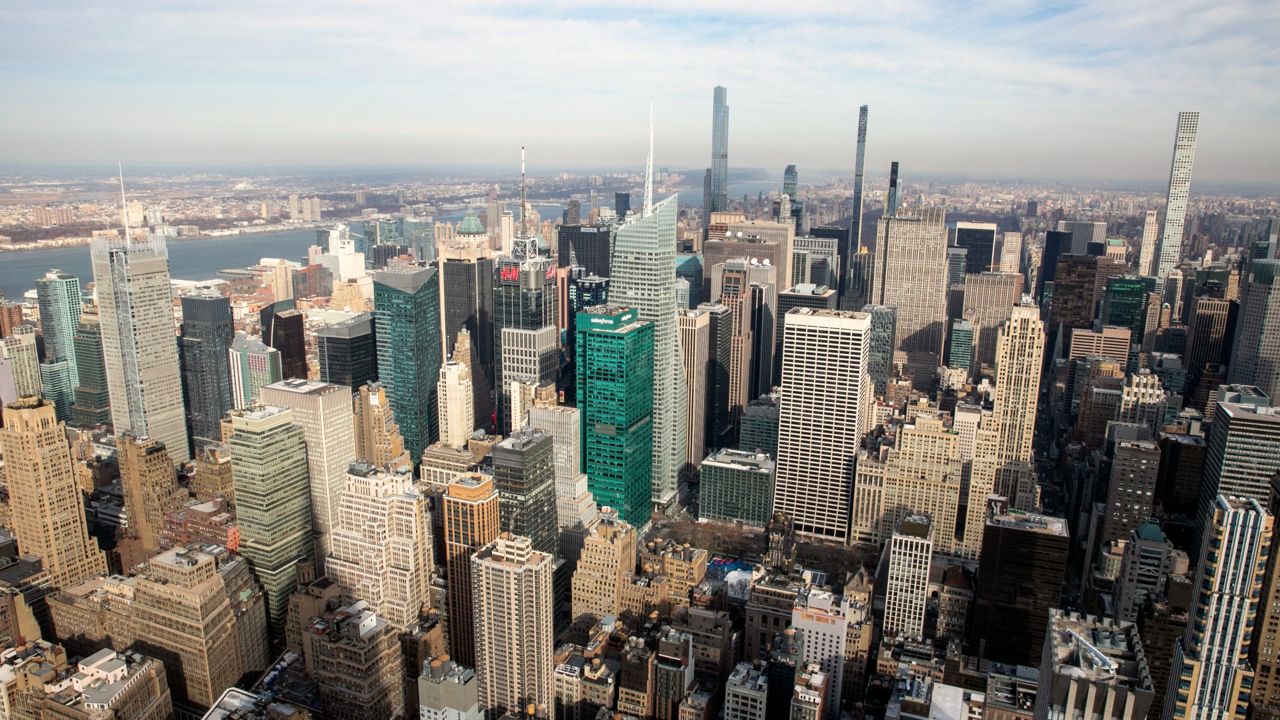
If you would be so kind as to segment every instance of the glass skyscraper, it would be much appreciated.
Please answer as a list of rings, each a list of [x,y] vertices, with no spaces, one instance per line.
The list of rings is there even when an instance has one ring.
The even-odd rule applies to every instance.
[[[598,505],[615,508],[622,519],[638,528],[646,526],[650,518],[651,471],[654,454],[654,411],[653,400],[655,357],[654,324],[639,319],[639,313],[633,309],[598,305],[578,313],[577,364],[577,402],[580,412],[583,463],[589,487]]]
[[[44,345],[44,361],[40,367],[42,394],[54,404],[56,416],[60,421],[71,421],[74,401],[74,389],[78,381],[74,341],[75,332],[81,312],[82,298],[79,280],[76,276],[56,270],[52,270],[37,281],[37,294]]]
[[[677,335],[676,300],[674,288],[676,249],[677,195],[672,195],[631,218],[618,228],[615,240],[610,291],[610,304],[634,309],[639,319],[653,324],[654,350],[653,385],[653,452],[652,497],[655,504],[666,508],[676,499],[680,461],[684,452],[687,418],[686,384]]]
[[[180,348],[190,430],[197,456],[204,446],[221,442],[221,419],[232,407],[232,384],[230,375],[229,352],[234,335],[234,326],[229,299],[208,288],[181,298],[183,317],[180,338]]]
[[[722,86],[715,86],[713,93],[712,157],[710,193],[710,205],[704,208],[704,222],[709,220],[709,213],[713,211],[724,211],[728,206],[727,196],[728,174],[727,160],[729,108],[727,101],[727,89]]]
[[[436,440],[437,432],[437,382],[442,359],[441,336],[439,328],[439,278],[436,268],[412,266],[374,272],[374,299],[379,378],[386,389],[394,417],[413,463],[418,462],[425,447]]]
[[[503,434],[509,433],[513,420],[510,416],[510,383],[515,381],[537,385],[555,381],[558,373],[559,353],[559,335],[556,316],[557,294],[555,268],[549,258],[539,257],[526,258],[504,257],[498,261],[493,285],[493,318],[498,431]],[[509,338],[512,342],[509,347],[503,347]]]
[[[103,355],[103,349],[99,316],[95,313],[81,313],[74,337],[74,347],[77,364],[77,381],[74,404],[72,408],[72,425],[83,427],[111,424],[111,411]]]
[[[317,358],[320,380],[324,382],[345,385],[354,390],[372,380],[378,380],[376,335],[372,316],[368,313],[360,313],[351,318],[319,329],[316,334]]]

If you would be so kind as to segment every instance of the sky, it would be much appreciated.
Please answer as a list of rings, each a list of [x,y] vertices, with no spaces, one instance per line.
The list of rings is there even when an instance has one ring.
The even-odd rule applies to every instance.
[[[1,165],[127,163],[212,165],[492,165],[518,162],[519,144],[527,144],[530,169],[640,168],[644,163],[649,102],[654,106],[657,166],[697,169],[709,165],[712,88],[724,84],[730,105],[730,166],[767,168],[776,177],[787,162],[815,170],[852,168],[858,105],[870,105],[867,164],[874,175],[898,159],[907,178],[913,173],[992,178],[1166,180],[1178,110],[1201,111],[1195,181],[1280,186],[1280,2],[1221,0],[1089,0],[1051,3],[1016,0],[612,0],[427,1],[417,0],[198,0],[5,0],[0,6]]]

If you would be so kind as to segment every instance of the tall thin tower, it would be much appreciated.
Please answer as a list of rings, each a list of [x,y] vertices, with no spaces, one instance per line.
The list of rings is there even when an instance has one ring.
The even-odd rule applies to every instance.
[[[848,276],[851,270],[849,259],[863,248],[861,238],[862,232],[865,148],[868,119],[868,105],[861,105],[859,111],[857,142],[853,195],[850,225],[847,241],[839,253],[840,277],[838,295],[842,302],[849,282]],[[846,309],[842,303],[841,309]]]
[[[688,418],[687,411],[686,385],[677,329],[675,288],[676,233],[678,198],[674,195],[647,206],[638,214],[633,213],[617,230],[611,263],[612,273],[609,296],[610,304],[635,309],[641,321],[653,322],[654,341],[652,467],[651,493],[654,504],[662,508],[669,508],[677,498],[679,469],[682,463]]]
[[[1179,112],[1168,190],[1165,221],[1160,241],[1160,248],[1157,258],[1157,274],[1162,282],[1180,260],[1194,156],[1199,112]]]
[[[190,460],[177,342],[173,317],[173,301],[166,244],[163,237],[151,236],[142,241],[134,241],[128,229],[122,183],[122,211],[126,216],[124,238],[95,238],[90,245],[91,257],[100,315],[104,360],[114,428],[117,433],[128,432],[157,439],[164,444],[176,465]]]
[[[728,173],[727,160],[729,107],[727,103],[727,89],[722,86],[715,86],[713,93],[712,162],[711,173],[711,193],[712,207],[704,209],[708,214],[712,211],[724,211],[727,206],[727,181]]]

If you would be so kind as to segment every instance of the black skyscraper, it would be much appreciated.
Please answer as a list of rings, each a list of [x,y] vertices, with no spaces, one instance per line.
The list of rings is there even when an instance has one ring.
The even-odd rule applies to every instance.
[[[619,220],[624,220],[631,207],[630,202],[630,194],[625,192],[615,192],[615,212]]]
[[[492,394],[495,378],[493,307],[494,263],[490,257],[471,258],[444,258],[439,261],[444,299],[442,315],[445,337],[444,355],[451,358],[459,330],[466,328],[470,334],[472,351],[472,377],[475,421],[478,427],[489,428],[493,413]]]
[[[221,433],[220,423],[224,415],[232,409],[232,389],[228,352],[234,336],[233,319],[228,298],[211,291],[181,297],[183,319],[179,343],[190,431],[195,453],[199,453],[205,446],[220,442]]]
[[[1042,302],[1044,298],[1045,284],[1055,282],[1057,275],[1058,258],[1070,252],[1072,239],[1072,232],[1050,230],[1045,233],[1045,244],[1042,256],[1040,268],[1037,278],[1037,300]]]
[[[733,329],[732,312],[727,306],[717,303],[704,303],[698,308],[707,312],[710,318],[706,388],[705,441],[708,451],[732,446],[731,427],[729,412],[729,371]]]
[[[271,303],[260,310],[260,319],[263,341],[269,346],[280,352],[283,379],[308,378],[305,350],[305,340],[304,319],[302,313],[296,309],[296,302],[291,299]]]
[[[563,225],[558,229],[557,263],[559,267],[581,266],[590,274],[606,277],[610,276],[611,250],[611,232],[608,225]]]
[[[494,447],[492,452],[494,485],[499,494],[501,530],[531,538],[534,550],[554,555],[558,552],[558,532],[555,485],[555,466],[552,437],[539,429],[519,431]]]
[[[355,390],[369,381],[377,380],[377,361],[376,338],[372,314],[362,313],[352,318],[320,329],[316,335],[320,379],[325,382],[345,385]]]

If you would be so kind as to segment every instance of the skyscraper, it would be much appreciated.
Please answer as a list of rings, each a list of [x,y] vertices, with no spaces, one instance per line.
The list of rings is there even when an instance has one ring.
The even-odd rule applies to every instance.
[[[916,215],[890,216],[880,219],[876,249],[877,270],[874,280],[873,303],[896,308],[895,351],[904,353],[916,387],[931,387],[942,357],[946,315],[946,237],[945,212],[940,209],[922,209]]]
[[[368,313],[359,313],[347,319],[318,329],[316,333],[316,345],[319,379],[324,382],[344,385],[354,390],[369,381],[378,379],[376,334],[372,315]]]
[[[355,436],[356,458],[376,467],[407,467],[413,464],[405,445],[385,390],[381,383],[371,382],[361,387],[353,397],[355,424]]]
[[[1145,277],[1154,277],[1156,270],[1156,260],[1157,240],[1159,231],[1157,210],[1146,210],[1139,245],[1139,253],[1137,269],[1138,274]]]
[[[77,365],[74,343],[75,332],[82,309],[82,297],[79,279],[75,275],[52,269],[37,281],[37,295],[45,358],[41,373],[48,380],[42,382],[45,397],[55,402],[59,420],[71,420],[74,401],[74,389],[78,382]]]
[[[729,108],[727,101],[727,89],[722,86],[716,86],[713,91],[712,149],[711,162],[711,188],[710,193],[711,205],[704,209],[704,215],[709,218],[710,212],[727,210],[728,165],[727,164]]]
[[[27,396],[3,408],[3,425],[0,429],[0,454],[6,459],[6,476],[14,535],[24,555],[40,557],[53,587],[66,588],[106,571],[105,557],[88,534],[84,507],[63,424],[56,419],[55,408],[45,400]]]
[[[278,407],[263,407],[258,409],[233,411],[230,416],[230,436],[227,443],[231,450],[236,507],[241,539],[240,552],[248,561],[266,596],[268,626],[273,638],[283,637],[289,593],[295,588],[299,560],[313,560],[312,513],[305,431],[293,423],[293,411]]]
[[[1042,658],[1039,662],[1039,687],[1035,697],[1034,718],[1072,718],[1076,720],[1110,720],[1114,718],[1154,717],[1163,698],[1153,698],[1147,659],[1137,627],[1130,622],[1115,622],[1109,619],[1064,612],[1055,608],[1049,610],[1049,619]]]
[[[732,311],[721,303],[704,303],[697,309],[707,313],[709,319],[708,368],[706,379],[705,442],[707,448],[725,447],[731,444],[729,416],[729,360],[732,349]]]
[[[447,357],[454,349],[458,332],[465,327],[471,335],[471,358],[452,358],[470,363],[475,391],[473,395],[473,413],[478,426],[489,428],[494,409],[491,397],[495,381],[494,324],[494,261],[482,228],[473,213],[463,224],[476,226],[473,233],[461,233],[455,239],[439,243],[441,284],[441,326],[444,352]]]
[[[1199,719],[1241,717],[1248,709],[1255,669],[1247,661],[1267,564],[1268,549],[1271,545],[1274,519],[1255,499],[1218,495],[1211,506],[1202,540],[1194,587],[1199,589],[1185,634],[1177,643],[1163,715],[1166,720],[1189,718]]]
[[[515,417],[512,408],[513,398],[521,411],[520,389],[513,389],[513,382],[528,388],[556,382],[559,366],[559,336],[556,314],[556,279],[554,267],[549,258],[527,253],[519,257],[503,257],[498,261],[493,282],[493,320],[495,363],[495,393],[497,397],[498,431],[503,434],[523,425],[524,416]]]
[[[42,381],[36,331],[32,325],[17,325],[11,333],[0,342],[0,353],[8,362],[9,371],[12,375],[16,397],[27,397],[40,395],[42,391]]]
[[[846,242],[842,243],[839,255],[840,277],[838,293],[839,297],[840,309],[852,310],[852,303],[845,300],[849,281],[848,276],[852,269],[851,258],[862,251],[862,227],[864,196],[864,167],[866,136],[868,120],[868,105],[861,105],[859,111],[856,157],[850,227]]]
[[[452,448],[464,448],[476,426],[474,412],[472,376],[470,363],[450,359],[441,366],[437,390],[439,410],[439,418],[438,422],[440,442]]]
[[[103,352],[114,429],[117,433],[130,432],[140,436],[149,436],[163,442],[175,464],[187,462],[190,458],[182,392],[181,372],[174,326],[167,250],[164,237],[152,236],[145,240],[97,238],[91,242],[91,255],[102,330]]]
[[[1242,282],[1239,314],[1233,347],[1228,368],[1228,378],[1231,383],[1255,385],[1272,398],[1280,397],[1280,260],[1254,260],[1249,264],[1247,280]],[[1206,362],[1219,362],[1216,358]]]
[[[501,531],[529,538],[535,550],[554,556],[559,551],[553,438],[541,429],[521,430],[497,444],[492,451],[494,485],[499,495]]]
[[[843,542],[848,538],[853,476],[853,458],[870,423],[869,414],[872,397],[867,366],[870,343],[871,317],[865,313],[797,308],[790,311],[786,319],[774,509],[788,514],[795,522],[796,530],[815,537]]]
[[[900,202],[899,191],[899,162],[894,160],[891,164],[888,193],[886,197],[884,217],[896,217]]]
[[[1249,498],[1266,503],[1271,478],[1280,470],[1280,407],[1271,406],[1265,396],[1259,397],[1257,388],[1246,386],[1224,386],[1220,390],[1207,443],[1203,479],[1200,484],[1199,517],[1202,527],[1213,510],[1213,504],[1219,494],[1235,498]]]
[[[330,533],[338,523],[339,504],[348,481],[347,468],[356,460],[353,407],[350,392],[346,386],[299,379],[290,379],[265,386],[261,393],[262,402],[269,406],[286,408],[291,411],[294,424],[302,429],[306,448],[312,514],[319,567],[324,567],[324,558],[331,553]]]
[[[436,268],[414,266],[383,270],[374,273],[375,316],[380,380],[385,387],[393,413],[412,463],[416,465],[424,448],[436,440],[438,413],[436,387],[442,356],[439,306],[438,274]]]
[[[81,313],[74,339],[74,348],[77,359],[77,384],[75,388],[75,400],[72,409],[72,425],[87,427],[112,422],[103,353],[101,328],[97,311]]]
[[[326,572],[342,588],[344,599],[366,601],[391,625],[402,631],[417,621],[424,610],[430,606],[430,581],[432,573],[432,540],[427,496],[418,492],[411,472],[375,468],[363,463],[351,464],[346,477],[346,486],[336,511],[337,523],[331,527],[331,553],[326,563]]]
[[[616,508],[622,519],[636,527],[648,525],[652,492],[652,465],[657,455],[655,448],[655,344],[653,323],[641,321],[635,309],[597,305],[578,314],[577,400],[582,426],[584,469],[588,477],[590,490],[598,505]],[[678,449],[683,456],[683,434]]]
[[[924,515],[908,515],[902,519],[889,541],[888,558],[888,569],[883,630],[885,637],[923,638],[926,608],[929,598],[929,579],[933,550],[932,528],[929,517]]]
[[[673,195],[635,214],[618,228],[614,248],[609,304],[636,310],[637,320],[653,324],[652,424],[652,501],[665,509],[676,499],[687,424],[685,391],[686,387],[678,344],[674,285],[675,275],[677,196]]]
[[[706,443],[705,436],[709,362],[710,316],[703,308],[681,310],[679,318],[680,343],[686,388],[686,408],[687,422],[684,461],[682,476],[687,484],[705,454]]]
[[[129,521],[129,534],[138,539],[146,557],[154,554],[159,547],[159,533],[164,527],[165,515],[183,509],[190,497],[186,491],[178,485],[173,465],[164,445],[152,439],[125,434],[117,437],[117,450],[122,492]]]
[[[1057,230],[1069,233],[1071,237],[1069,249],[1063,254],[1080,255],[1089,255],[1102,254],[1091,252],[1090,246],[1105,242],[1108,223],[1099,221],[1071,220],[1060,220],[1057,224]]]
[[[280,381],[283,377],[280,351],[267,345],[257,338],[250,338],[239,332],[232,342],[228,352],[233,404],[234,409],[242,409],[247,408],[260,399],[261,388],[269,384]]]
[[[296,301],[291,298],[268,304],[261,309],[259,315],[262,341],[280,352],[282,379],[308,377],[306,357],[304,317],[296,306]]]
[[[221,295],[209,288],[203,288],[181,298],[182,320],[179,343],[190,428],[197,456],[204,447],[221,441],[221,420],[234,405],[232,378],[230,373],[229,354],[235,333],[229,298]]]
[[[471,556],[499,536],[500,518],[499,499],[491,476],[475,473],[465,473],[448,484],[442,506],[445,531],[450,647],[452,657],[462,664],[475,664],[475,622],[476,618]]]
[[[480,679],[480,702],[494,718],[508,711],[520,711],[528,707],[553,708],[554,641],[552,572],[554,556],[534,550],[528,538],[504,533],[475,553],[471,560],[476,622],[475,657],[477,674]]]
[[[966,274],[973,274],[989,272],[999,270],[998,264],[999,258],[995,253],[998,226],[994,223],[957,222],[955,230],[956,246],[965,249]]]
[[[1182,256],[1182,243],[1186,217],[1199,117],[1199,112],[1179,112],[1168,189],[1165,218],[1157,255],[1155,275],[1163,281],[1171,270],[1178,265]]]

